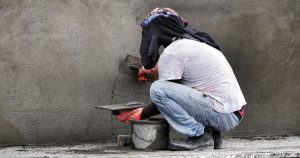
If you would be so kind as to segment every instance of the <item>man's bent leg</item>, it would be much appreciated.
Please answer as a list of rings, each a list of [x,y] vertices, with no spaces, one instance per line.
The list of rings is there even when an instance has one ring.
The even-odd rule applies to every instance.
[[[206,97],[203,96],[203,94],[196,90],[186,86],[171,82],[165,81],[157,81],[152,84],[150,91],[150,96],[152,100],[165,118],[169,123],[177,132],[181,133],[190,137],[199,136],[204,133],[204,127],[203,123],[196,120],[194,116],[202,109],[194,109],[195,104],[200,104],[204,106],[196,106],[199,107],[211,107],[211,105],[204,105],[207,104],[211,104],[210,100]]]
[[[213,108],[211,98],[198,91],[189,87],[171,82],[163,81],[156,81],[152,86],[150,92],[151,98],[161,112],[173,128],[180,133],[184,134],[190,137],[195,136],[199,136],[203,131],[206,125],[204,134],[207,134],[207,130],[213,136],[215,144],[215,149],[220,148],[222,143],[221,133],[218,131],[226,131],[230,130],[234,128],[238,125],[240,121],[234,113],[225,114],[217,112]]]

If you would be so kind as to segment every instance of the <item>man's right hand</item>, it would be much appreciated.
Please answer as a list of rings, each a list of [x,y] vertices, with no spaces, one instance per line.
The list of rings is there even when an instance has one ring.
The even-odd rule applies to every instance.
[[[138,76],[138,80],[141,81],[147,81],[157,79],[158,75],[158,73],[157,66],[156,66],[153,68],[148,70],[143,67],[140,69],[139,68]]]

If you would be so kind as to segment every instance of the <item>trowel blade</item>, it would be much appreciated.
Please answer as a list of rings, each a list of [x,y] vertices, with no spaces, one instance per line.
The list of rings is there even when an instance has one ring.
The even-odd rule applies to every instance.
[[[142,63],[140,58],[138,57],[133,56],[131,55],[127,55],[124,60],[123,64],[120,69],[120,72],[131,76],[137,76],[137,70],[142,67]]]
[[[142,102],[133,101],[133,102],[124,103],[120,104],[116,104],[106,105],[96,106],[95,108],[110,110],[112,111],[125,110],[133,109],[148,106]]]

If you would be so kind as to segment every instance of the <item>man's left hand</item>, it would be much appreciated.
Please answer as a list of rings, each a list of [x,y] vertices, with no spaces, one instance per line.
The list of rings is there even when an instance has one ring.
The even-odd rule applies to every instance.
[[[141,119],[141,115],[143,111],[143,108],[137,108],[137,109],[126,111],[121,111],[119,115],[116,116],[117,120],[122,121],[120,122],[126,123],[131,119],[135,120],[139,120]]]

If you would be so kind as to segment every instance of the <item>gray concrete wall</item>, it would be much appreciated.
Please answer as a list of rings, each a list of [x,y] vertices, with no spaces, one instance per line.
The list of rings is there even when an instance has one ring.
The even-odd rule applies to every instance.
[[[169,6],[175,9],[193,25],[197,28],[207,32],[218,42],[236,74],[248,103],[244,120],[238,128],[227,134],[237,136],[269,135],[288,134],[300,134],[300,86],[299,22],[300,8],[298,0],[269,0],[265,1],[253,0],[209,0],[197,1],[175,0],[154,1],[142,0],[37,0],[0,0],[0,144],[57,143],[69,143],[113,138],[120,133],[125,133],[129,131],[129,126],[117,122],[108,111],[96,110],[94,106],[106,104],[125,102],[133,100],[148,101],[147,91],[150,83],[138,83],[134,77],[119,72],[126,54],[137,55],[140,41],[139,23],[152,8]]]

